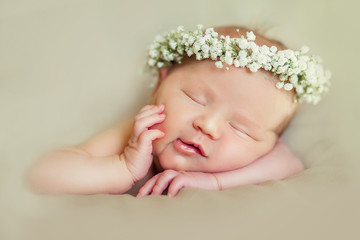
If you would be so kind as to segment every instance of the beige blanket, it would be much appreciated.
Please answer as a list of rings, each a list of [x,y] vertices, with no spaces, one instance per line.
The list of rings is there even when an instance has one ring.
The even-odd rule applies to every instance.
[[[159,1],[66,0],[62,1],[46,0],[2,0],[0,4],[0,162],[1,210],[0,239],[223,239],[360,239],[359,227],[360,209],[360,154],[358,149],[359,137],[359,93],[360,85],[358,60],[360,31],[356,24],[360,21],[359,2],[350,0],[314,1],[310,0],[298,1],[279,0],[269,1],[206,1]],[[304,172],[285,181],[273,181],[254,186],[244,186],[219,192],[191,189],[184,189],[175,199],[164,196],[137,199],[128,195],[62,196],[38,196],[29,192],[23,184],[23,173],[36,157],[48,150],[78,143],[122,118],[135,113],[148,99],[151,92],[146,86],[148,77],[138,75],[146,48],[156,34],[181,25],[191,28],[199,23],[206,25],[239,24],[269,29],[268,35],[284,42],[292,48],[298,48],[305,44],[309,45],[312,53],[322,56],[325,64],[333,73],[331,93],[317,106],[303,105],[283,139],[304,162],[307,168]]]

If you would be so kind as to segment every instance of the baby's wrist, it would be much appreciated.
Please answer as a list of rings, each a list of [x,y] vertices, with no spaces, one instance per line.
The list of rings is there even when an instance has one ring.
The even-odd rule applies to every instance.
[[[123,154],[119,156],[120,172],[128,181],[131,186],[132,186],[137,182],[140,180],[140,179],[135,176],[130,169],[129,164],[124,157]]]

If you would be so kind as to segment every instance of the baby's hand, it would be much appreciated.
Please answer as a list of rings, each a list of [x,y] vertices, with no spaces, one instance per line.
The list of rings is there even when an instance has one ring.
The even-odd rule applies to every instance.
[[[168,187],[168,196],[176,196],[181,189],[186,187],[206,189],[209,190],[220,190],[220,188],[216,178],[213,174],[209,173],[197,172],[189,172],[170,170],[166,170],[162,172],[149,179],[139,191],[137,197],[141,197],[152,194],[153,195],[161,195],[164,190]]]
[[[164,110],[164,106],[147,105],[141,109],[135,119],[133,129],[133,133],[129,140],[128,146],[124,150],[120,157],[122,159],[125,161],[127,167],[133,178],[134,183],[138,181],[144,177],[147,173],[151,165],[153,157],[152,152],[153,149],[152,144],[153,141],[164,136],[163,132],[157,129],[149,129],[154,125],[163,122],[165,118],[165,114],[162,114]]]

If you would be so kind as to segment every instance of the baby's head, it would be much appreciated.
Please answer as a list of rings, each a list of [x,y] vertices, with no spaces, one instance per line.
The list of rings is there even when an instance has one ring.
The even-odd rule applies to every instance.
[[[214,60],[208,59],[198,60],[192,57],[182,59],[181,64],[175,64],[170,67],[166,65],[160,68],[158,81],[151,100],[153,104],[164,104],[166,117],[164,122],[153,127],[165,131],[165,136],[154,142],[154,153],[158,158],[155,164],[161,169],[171,169],[189,171],[216,172],[233,170],[247,165],[271,150],[295,114],[298,104],[295,100],[298,96],[294,89],[286,91],[275,86],[279,81],[278,76],[269,71],[263,69],[253,72],[246,68],[229,65],[225,68],[220,68],[214,64]],[[214,30],[221,35],[229,35],[232,39],[246,34],[247,29],[235,27],[219,27]],[[255,43],[260,46],[265,45],[269,47],[274,46],[278,49],[283,49],[283,45],[258,34]]]

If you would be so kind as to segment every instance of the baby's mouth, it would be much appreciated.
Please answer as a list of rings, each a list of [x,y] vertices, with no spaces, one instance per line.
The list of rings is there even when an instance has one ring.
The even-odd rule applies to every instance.
[[[180,152],[185,154],[188,155],[192,155],[196,154],[197,155],[201,155],[202,157],[206,157],[206,156],[201,146],[201,145],[195,143],[189,142],[185,142],[180,139],[176,139],[174,143],[175,148]]]

